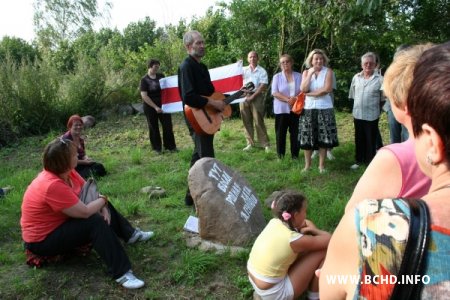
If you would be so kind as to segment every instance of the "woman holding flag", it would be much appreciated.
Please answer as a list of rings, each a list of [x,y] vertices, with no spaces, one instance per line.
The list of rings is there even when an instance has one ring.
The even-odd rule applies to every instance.
[[[161,107],[162,106],[161,99],[161,89],[159,80],[165,76],[158,72],[161,63],[155,59],[150,59],[148,62],[148,73],[141,79],[140,86],[140,91],[143,102],[143,108],[147,120],[149,131],[149,137],[152,149],[158,153],[162,153],[162,144],[164,145],[164,149],[172,152],[177,151],[173,130],[171,115],[164,113]],[[163,138],[161,142],[158,120],[161,124],[163,133]]]

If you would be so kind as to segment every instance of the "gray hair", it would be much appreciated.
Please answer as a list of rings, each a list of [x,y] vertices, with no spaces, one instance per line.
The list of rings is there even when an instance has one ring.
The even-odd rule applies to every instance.
[[[377,55],[373,52],[368,52],[364,54],[361,58],[361,63],[363,63],[364,59],[370,57],[371,57],[375,63],[378,63]]]
[[[200,35],[198,36],[202,37],[202,34],[199,32],[195,30],[191,30],[191,31],[186,32],[183,37],[183,43],[186,47],[187,46],[191,45],[194,41],[194,36],[196,35]]]
[[[258,59],[259,59],[259,54],[254,50],[253,50],[249,52],[247,56],[253,53],[255,54]]]

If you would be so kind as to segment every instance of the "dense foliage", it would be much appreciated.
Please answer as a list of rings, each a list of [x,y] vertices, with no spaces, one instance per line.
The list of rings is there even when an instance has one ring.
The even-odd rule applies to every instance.
[[[150,17],[131,23],[121,32],[116,29],[103,28],[97,31],[93,30],[92,22],[108,13],[111,3],[107,0],[104,8],[100,9],[96,0],[35,0],[35,27],[38,38],[31,44],[15,37],[5,37],[0,42],[0,132],[0,146],[15,136],[47,132],[57,126],[63,126],[65,117],[74,113],[99,115],[102,110],[112,108],[118,103],[129,103],[139,101],[138,84],[140,78],[146,71],[146,60],[151,57],[157,57],[162,63],[161,70],[167,75],[176,74],[177,67],[185,55],[181,39],[184,32],[191,28],[203,33],[207,43],[207,55],[203,61],[211,68],[246,58],[248,51],[254,49],[260,53],[261,63],[267,70],[270,78],[279,71],[278,58],[281,53],[290,53],[295,61],[295,70],[301,71],[303,62],[309,51],[315,48],[325,49],[331,60],[330,64],[337,76],[336,105],[338,109],[348,109],[347,92],[352,75],[360,69],[359,58],[364,52],[373,51],[380,55],[382,71],[388,66],[396,47],[401,44],[428,42],[440,43],[450,39],[450,7],[447,0],[331,0],[234,0],[219,4],[218,9],[209,9],[204,16],[187,22],[181,19],[178,24],[158,28]],[[271,111],[271,98],[267,96],[268,113]]]

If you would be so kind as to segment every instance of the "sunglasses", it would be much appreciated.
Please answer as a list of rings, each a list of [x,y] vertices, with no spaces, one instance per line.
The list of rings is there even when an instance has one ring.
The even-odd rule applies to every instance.
[[[69,139],[65,139],[61,137],[59,137],[59,140],[62,144],[67,145],[69,144],[70,140]]]

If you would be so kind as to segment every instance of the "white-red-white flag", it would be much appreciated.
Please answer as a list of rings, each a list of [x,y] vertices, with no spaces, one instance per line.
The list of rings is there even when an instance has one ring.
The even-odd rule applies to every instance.
[[[210,76],[216,92],[227,94],[231,94],[240,90],[243,84],[243,74],[242,61],[238,61],[237,63],[232,64],[212,69],[209,70]],[[164,113],[170,113],[179,112],[183,110],[181,99],[178,89],[178,76],[174,75],[160,79],[162,102],[162,109]],[[232,101],[231,104],[242,102],[246,98],[242,98]]]

